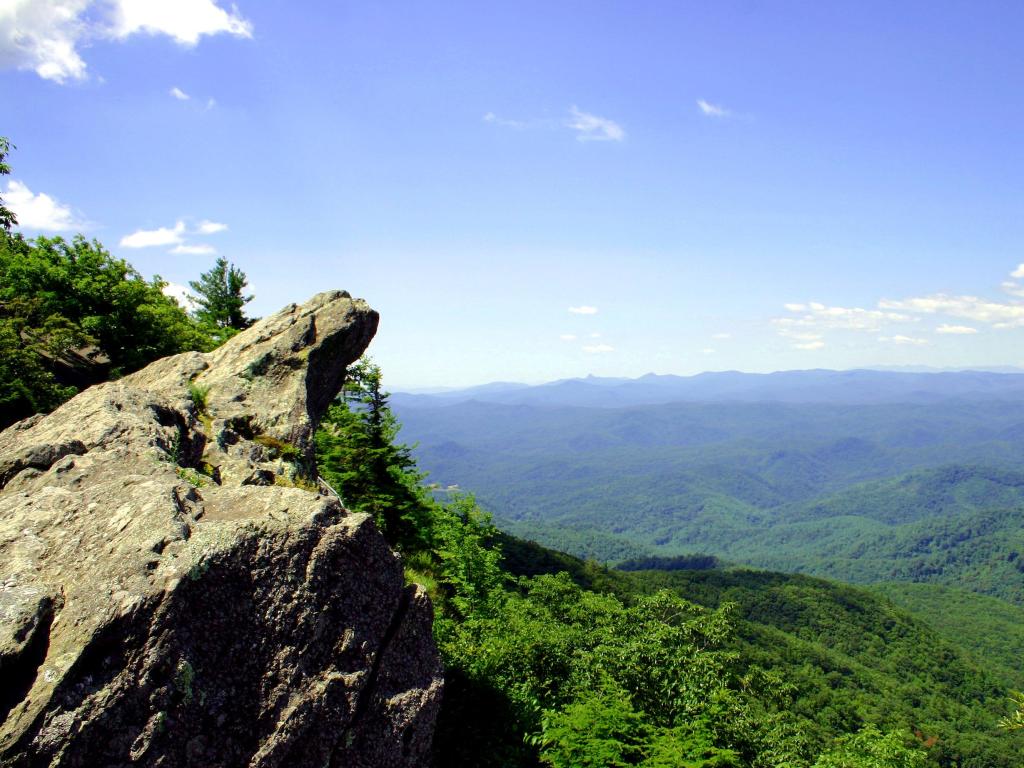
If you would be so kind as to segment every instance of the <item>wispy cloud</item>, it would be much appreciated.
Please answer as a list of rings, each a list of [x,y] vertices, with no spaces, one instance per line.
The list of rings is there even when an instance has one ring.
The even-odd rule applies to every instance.
[[[575,105],[570,108],[570,116],[565,125],[577,132],[577,141],[613,141],[620,142],[624,140],[626,136],[624,129],[618,124],[612,120],[582,111]]]
[[[1013,281],[1008,280],[1003,282],[1001,286],[1004,292],[1008,293],[1011,295],[1024,298],[1024,287]]]
[[[482,117],[483,121],[489,123],[500,126],[518,130],[522,130],[528,127],[529,123],[525,121],[509,119],[500,117],[493,112],[488,112]]]
[[[190,99],[189,95],[177,86],[173,86],[169,91],[169,94],[177,100],[186,101]]]
[[[614,351],[614,347],[601,343],[603,344],[585,345],[581,348],[584,352],[592,354],[600,354],[609,353]]]
[[[827,345],[823,340],[819,339],[797,343],[793,345],[794,348],[799,350],[812,351],[818,350],[823,348]]]
[[[142,248],[160,246],[174,245],[182,243],[185,232],[185,223],[179,220],[173,228],[159,228],[151,230],[138,230],[121,238],[120,246],[127,248]]]
[[[213,255],[218,252],[213,246],[206,244],[179,244],[170,250],[169,253],[180,255]]]
[[[218,233],[227,230],[228,226],[225,224],[208,220],[202,220],[198,226],[196,232],[205,235]]]
[[[779,328],[822,328],[867,331],[878,331],[886,324],[896,322],[909,322],[914,320],[913,316],[895,312],[855,307],[828,306],[818,302],[804,303],[788,303],[784,305],[785,309],[800,316],[777,318],[772,321]]]
[[[897,334],[897,335],[879,337],[878,341],[885,343],[890,343],[898,345],[910,345],[921,346],[926,345],[929,343],[926,339]]]
[[[136,34],[165,35],[188,47],[196,45],[203,36],[225,34],[248,38],[252,36],[252,25],[239,15],[236,9],[226,10],[213,0],[8,0],[0,6],[0,67],[33,71],[40,77],[59,83],[87,78],[87,66],[78,49],[97,39],[122,40]]]
[[[620,142],[625,140],[626,136],[625,130],[613,120],[583,111],[574,105],[570,107],[568,117],[561,119],[542,118],[514,119],[501,116],[491,110],[482,116],[483,122],[493,125],[520,131],[538,129],[551,131],[568,129],[574,132],[578,141],[607,141]]]
[[[788,326],[782,326],[777,328],[778,334],[794,342],[792,345],[794,349],[807,350],[816,350],[824,347],[825,343],[821,333],[807,330],[802,330]]]
[[[226,224],[209,220],[203,220],[193,228],[187,227],[184,220],[178,220],[173,227],[162,227],[150,230],[140,229],[120,239],[120,246],[127,248],[142,248],[164,246],[175,246],[169,253],[184,255],[209,255],[217,252],[213,246],[201,243],[186,243],[186,237],[190,235],[210,235],[225,231],[229,228]]]
[[[703,99],[697,99],[696,104],[700,112],[704,115],[709,117],[720,118],[728,117],[732,115],[732,111],[722,106],[711,103]]]
[[[701,352],[705,355],[711,355],[716,353],[716,350],[713,348],[704,348]]]
[[[877,340],[887,344],[921,346],[929,344],[929,340],[919,335],[911,335],[905,326],[915,323],[930,315],[949,319],[955,322],[942,322],[935,327],[934,333],[942,335],[974,335],[979,333],[978,323],[999,329],[1024,328],[1024,301],[992,299],[971,295],[937,293],[900,299],[880,299],[873,308],[829,306],[818,302],[785,303],[784,308],[790,315],[773,318],[771,322],[779,335],[797,342],[795,348],[808,349],[824,347],[824,333],[832,331],[878,332]],[[1011,279],[1002,281],[1002,290],[1024,300],[1024,286]],[[1024,277],[1024,263],[1010,273],[1011,278]],[[954,320],[968,321],[972,324],[958,323]]]
[[[45,193],[34,193],[22,182],[12,180],[8,182],[4,199],[7,206],[17,217],[19,228],[44,232],[62,232],[83,229],[86,224],[76,216],[68,205],[63,204]]]
[[[897,310],[919,314],[940,314],[990,324],[998,328],[1024,326],[1024,303],[1016,302],[1001,302],[968,295],[933,294],[928,296],[910,298],[896,301],[884,299],[878,303],[884,309]]]
[[[561,334],[559,337],[561,341],[566,342],[571,342],[576,340],[577,336],[574,334]]]
[[[722,332],[718,333],[712,334],[712,338],[718,340],[727,340],[732,338],[732,334],[727,332]]]
[[[779,335],[791,339],[804,342],[818,340],[822,338],[822,334],[809,331],[801,331],[785,326],[778,329]]]
[[[569,313],[580,315],[594,315],[598,313],[598,308],[593,306],[585,305],[579,306],[571,306],[567,309]]]

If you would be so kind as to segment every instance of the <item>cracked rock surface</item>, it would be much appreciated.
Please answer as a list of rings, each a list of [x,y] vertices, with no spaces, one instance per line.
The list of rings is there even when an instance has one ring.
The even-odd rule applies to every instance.
[[[90,388],[47,416],[32,417],[0,432],[0,766],[414,766],[427,764],[443,675],[431,632],[432,608],[422,588],[404,585],[402,566],[367,516],[348,514],[336,498],[316,490],[312,437],[317,421],[342,384],[345,367],[360,356],[376,330],[377,313],[344,292],[328,292],[266,318],[210,354],[189,353],[165,359],[118,381]]]

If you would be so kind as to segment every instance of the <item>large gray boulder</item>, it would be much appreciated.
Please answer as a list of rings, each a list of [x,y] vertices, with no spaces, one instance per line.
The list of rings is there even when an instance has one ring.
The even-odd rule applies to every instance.
[[[427,764],[443,674],[431,633],[432,608],[421,587],[404,585],[402,565],[367,517],[347,513],[336,497],[318,489],[312,455],[315,424],[342,384],[345,367],[360,356],[376,330],[377,315],[363,301],[332,291],[268,317],[210,354],[189,353],[165,359],[118,381],[90,388],[47,416],[35,416],[0,432],[0,766],[411,766]]]

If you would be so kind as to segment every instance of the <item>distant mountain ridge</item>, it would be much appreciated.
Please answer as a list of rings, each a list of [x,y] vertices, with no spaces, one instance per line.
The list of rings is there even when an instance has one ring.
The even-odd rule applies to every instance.
[[[537,387],[494,387],[435,398],[394,401],[405,441],[417,444],[416,456],[433,481],[472,490],[508,531],[581,556],[612,562],[652,555],[710,554],[737,563],[865,583],[896,580],[954,585],[1024,603],[1024,375],[972,371],[944,373],[798,371],[779,374],[708,374],[690,378],[649,376],[634,380],[581,379]],[[679,400],[665,403],[635,403],[658,388]]]
[[[733,371],[700,373],[692,376],[648,374],[635,379],[592,376],[560,380],[538,385],[502,382],[432,393],[394,393],[393,402],[400,407],[433,407],[471,401],[514,405],[569,406],[610,408],[683,402],[758,402],[863,404],[894,402],[933,402],[955,398],[1024,400],[1024,371],[999,372],[975,370],[921,372],[917,371],[862,369],[841,371],[822,369],[812,369],[761,374]]]

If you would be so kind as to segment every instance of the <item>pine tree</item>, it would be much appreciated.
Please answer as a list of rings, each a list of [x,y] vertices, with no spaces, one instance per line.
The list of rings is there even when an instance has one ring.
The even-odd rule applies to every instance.
[[[254,297],[242,295],[247,283],[246,274],[220,256],[211,270],[202,274],[198,281],[190,281],[189,285],[196,295],[197,308],[194,313],[195,318],[205,325],[218,329],[235,332],[248,328],[254,321],[244,316],[243,307]]]
[[[431,504],[424,496],[420,484],[423,476],[418,470],[409,446],[395,442],[400,427],[388,404],[389,394],[381,389],[381,370],[371,361],[363,359],[350,368],[342,395],[329,409],[316,436],[319,471],[352,510],[371,514],[387,539],[393,544],[406,551],[423,548],[429,536]]]

